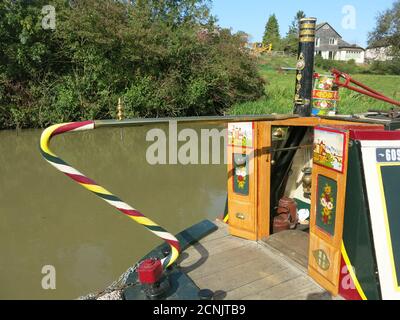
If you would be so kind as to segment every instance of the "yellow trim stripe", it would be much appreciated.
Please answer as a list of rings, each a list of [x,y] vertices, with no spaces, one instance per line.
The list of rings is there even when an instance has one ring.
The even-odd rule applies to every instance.
[[[341,252],[352,280],[355,285],[357,290],[359,294],[363,300],[368,300],[356,276],[351,263],[348,256],[343,242],[342,241],[341,248]]]
[[[225,223],[227,222],[229,218],[229,214],[227,214],[223,220]]]

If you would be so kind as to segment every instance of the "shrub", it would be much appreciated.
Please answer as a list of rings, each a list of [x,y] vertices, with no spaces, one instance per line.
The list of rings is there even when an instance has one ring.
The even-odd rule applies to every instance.
[[[320,56],[318,54],[315,58],[315,66],[316,66],[322,69],[327,72],[334,68],[339,70],[340,71],[351,74],[362,73],[366,71],[368,67],[360,65],[357,65],[354,59],[353,59],[346,61],[340,61],[336,60],[324,59]]]
[[[400,58],[395,58],[395,59],[387,61],[373,61],[371,64],[370,69],[370,73],[377,74],[398,75],[400,75]]]
[[[34,2],[18,0],[5,0],[0,3],[0,128],[31,127],[41,127],[57,122],[107,118],[114,117],[118,98],[122,97],[125,103],[125,115],[131,117],[185,116],[221,114],[235,103],[254,100],[264,95],[264,84],[257,72],[257,65],[245,48],[246,39],[243,33],[232,34],[229,30],[219,28],[210,14],[207,0],[167,0],[161,1],[147,0],[135,1],[133,5],[111,0],[98,1],[94,0],[39,0]],[[57,9],[56,30],[43,30],[41,26],[41,7],[52,3]]]

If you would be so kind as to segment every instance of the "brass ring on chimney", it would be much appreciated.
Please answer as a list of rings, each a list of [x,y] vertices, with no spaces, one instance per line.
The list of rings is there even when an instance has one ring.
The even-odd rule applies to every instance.
[[[300,42],[313,42],[315,41],[315,37],[300,37]]]
[[[312,23],[303,23],[305,24],[300,24],[300,29],[308,29],[306,28],[311,29],[313,29],[317,26],[316,25],[315,23],[310,24]]]
[[[300,36],[310,35],[312,35],[310,36],[315,35],[315,30],[313,29],[308,29],[304,30],[301,30],[300,32]]]

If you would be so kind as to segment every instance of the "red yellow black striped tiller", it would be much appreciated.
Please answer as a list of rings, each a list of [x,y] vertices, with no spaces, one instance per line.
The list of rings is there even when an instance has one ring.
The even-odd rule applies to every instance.
[[[161,261],[162,266],[165,269],[173,264],[179,256],[180,248],[179,241],[170,233],[135,209],[130,206],[98,184],[75,169],[60,158],[49,149],[50,140],[57,135],[68,132],[90,130],[95,129],[96,125],[95,121],[85,121],[83,122],[76,122],[52,125],[43,131],[40,140],[40,149],[42,154],[46,161],[73,180],[105,201],[127,216],[145,227],[150,231],[165,241],[171,247],[171,251],[168,256],[164,257]]]

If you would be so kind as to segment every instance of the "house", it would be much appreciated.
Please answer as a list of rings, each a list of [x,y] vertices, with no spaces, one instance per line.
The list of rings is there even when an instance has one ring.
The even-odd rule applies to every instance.
[[[386,61],[394,59],[391,53],[391,47],[389,46],[371,46],[366,49],[365,55],[365,59],[369,61]]]
[[[364,64],[365,56],[365,49],[355,44],[350,44],[342,39],[341,35],[327,22],[323,22],[316,26],[316,33],[315,54],[323,57],[321,58],[328,59],[347,61],[353,59],[357,63]]]

